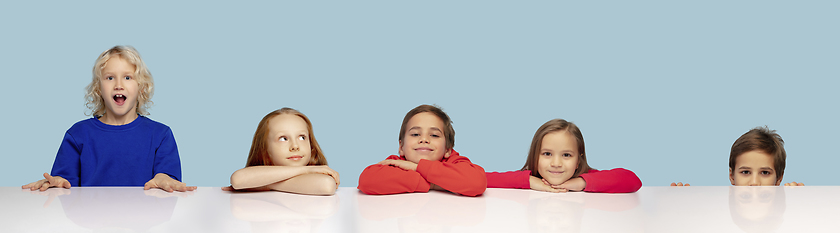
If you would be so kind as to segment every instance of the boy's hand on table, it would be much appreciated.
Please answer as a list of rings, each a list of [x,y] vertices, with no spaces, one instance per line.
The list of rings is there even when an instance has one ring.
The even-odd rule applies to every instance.
[[[163,190],[167,192],[180,191],[180,192],[197,190],[197,186],[186,186],[186,184],[171,178],[170,176],[162,173],[157,173],[155,177],[146,183],[143,190],[148,190],[152,188],[158,188]]]
[[[70,188],[71,184],[65,179],[59,176],[50,176],[47,172],[42,175],[46,178],[41,180],[22,186],[22,189],[27,189],[27,187],[31,191],[37,190],[44,191],[51,187],[55,187]]]
[[[784,186],[804,186],[804,183],[790,182],[792,183],[785,183]]]
[[[669,185],[672,186],[689,186],[691,185],[687,183],[683,184],[682,182],[677,183],[673,183],[673,182]]]
[[[544,179],[541,179],[534,176],[530,176],[529,181],[531,190],[550,192],[555,193],[563,192],[567,192],[567,190],[565,189],[559,189],[551,187]]]
[[[578,178],[573,178],[568,180],[561,184],[557,185],[552,185],[547,182],[544,178],[543,181],[546,185],[550,185],[553,188],[557,189],[561,189],[571,191],[582,191],[586,188],[586,183],[584,179],[580,177],[576,177]]]
[[[416,171],[418,164],[414,163],[414,162],[402,160],[386,159],[376,164],[382,165],[398,167],[402,169],[407,170]]]

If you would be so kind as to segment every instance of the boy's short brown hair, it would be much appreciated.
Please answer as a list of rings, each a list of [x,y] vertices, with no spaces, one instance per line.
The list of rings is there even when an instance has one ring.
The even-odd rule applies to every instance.
[[[737,157],[747,152],[758,150],[773,156],[774,164],[774,168],[777,180],[784,175],[786,157],[786,153],[784,147],[784,142],[781,136],[774,130],[770,130],[766,125],[762,127],[757,127],[747,132],[738,138],[734,143],[731,148],[729,161],[730,175],[735,173],[736,159]]]
[[[443,132],[446,143],[445,146],[447,151],[451,150],[454,146],[455,140],[455,132],[451,120],[448,116],[442,109],[437,106],[424,104],[414,108],[407,113],[402,123],[399,135],[399,141],[401,142],[405,139],[406,126],[409,120],[414,116],[420,113],[429,112],[434,114],[443,121],[444,127]]]

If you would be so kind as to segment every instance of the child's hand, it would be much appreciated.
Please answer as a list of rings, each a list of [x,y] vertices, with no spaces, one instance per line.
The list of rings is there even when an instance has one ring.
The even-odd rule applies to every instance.
[[[534,176],[530,176],[529,180],[530,184],[530,187],[532,190],[549,192],[556,193],[563,192],[567,192],[567,190],[565,189],[557,189],[552,187],[543,179],[538,178]]]
[[[155,177],[146,183],[143,190],[148,190],[152,188],[158,188],[163,190],[167,192],[180,191],[180,192],[197,190],[197,186],[186,186],[186,184],[179,181],[173,179],[168,175],[161,173],[157,173]]]
[[[543,179],[542,181],[547,185],[549,185],[553,188],[557,189],[561,189],[571,191],[582,191],[586,188],[586,184],[585,180],[580,177],[576,177],[578,178],[573,178],[568,180],[561,184],[557,185],[553,185],[549,184],[547,180]]]
[[[669,185],[672,186],[689,186],[691,185],[687,183],[683,184],[682,182],[677,183],[673,183],[673,182]]]
[[[59,176],[50,176],[47,172],[42,175],[46,178],[23,186],[22,185],[22,189],[27,189],[27,187],[31,191],[38,189],[41,191],[45,191],[51,187],[55,187],[70,188],[71,184],[65,179]]]
[[[337,187],[340,183],[339,173],[325,165],[321,165],[319,166],[305,166],[306,170],[307,168],[307,173],[319,174],[323,174],[331,176],[336,181],[336,185]]]
[[[784,186],[804,186],[804,183],[790,182],[792,183],[785,183]]]
[[[402,160],[386,159],[376,164],[382,165],[398,167],[405,170],[409,170],[416,171],[418,164],[414,163],[414,162]]]

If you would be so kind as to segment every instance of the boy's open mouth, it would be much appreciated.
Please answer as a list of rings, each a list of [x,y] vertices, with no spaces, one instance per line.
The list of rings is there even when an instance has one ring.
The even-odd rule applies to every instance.
[[[114,95],[113,98],[117,104],[118,106],[122,106],[125,102],[126,98],[125,96],[121,94],[116,94],[118,95]]]

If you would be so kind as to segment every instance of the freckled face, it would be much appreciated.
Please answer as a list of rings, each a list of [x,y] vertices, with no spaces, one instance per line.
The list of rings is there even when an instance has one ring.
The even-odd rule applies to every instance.
[[[280,114],[271,119],[268,125],[269,129],[268,136],[268,153],[274,165],[287,166],[304,166],[308,165],[311,158],[311,147],[307,123],[301,117],[291,114]]]
[[[432,113],[428,112],[422,112],[411,117],[406,125],[406,130],[403,141],[400,141],[399,155],[406,157],[407,160],[418,164],[421,159],[425,159],[433,161],[440,161],[441,159],[449,157],[450,152],[445,149],[446,142],[443,131],[444,125],[442,120]]]
[[[538,168],[538,173],[551,184],[561,184],[570,179],[574,174],[579,165],[578,161],[579,157],[578,147],[576,139],[571,134],[564,130],[548,133],[543,138],[539,153]]]
[[[776,178],[776,173],[774,166],[773,156],[759,150],[753,150],[737,156],[734,171],[730,171],[730,180],[732,185],[741,186],[768,186],[779,185],[783,177]]]

